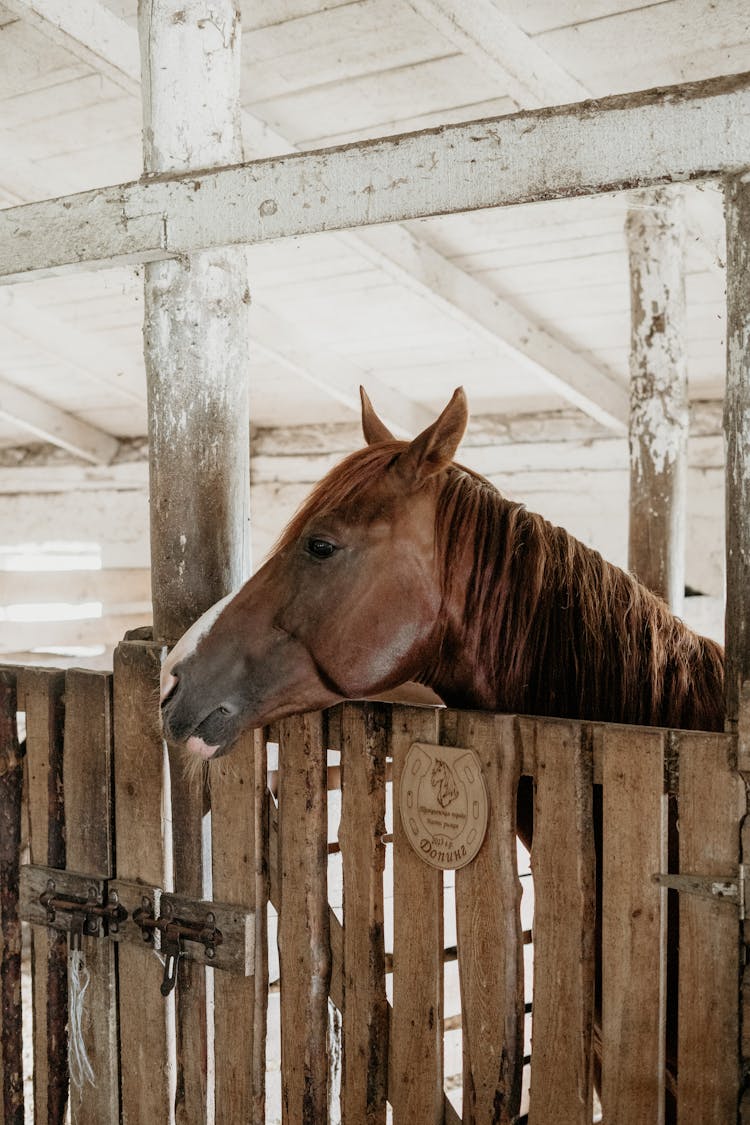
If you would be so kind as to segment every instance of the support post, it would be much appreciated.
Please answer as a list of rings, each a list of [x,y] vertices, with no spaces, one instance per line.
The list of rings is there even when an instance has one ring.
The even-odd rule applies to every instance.
[[[725,186],[727,253],[727,364],[724,418],[726,457],[726,596],[725,639],[725,730],[737,734],[738,764],[747,788],[750,783],[750,264],[750,177],[746,174],[728,180]],[[739,1120],[745,1125],[750,1121],[750,969],[746,954],[740,986],[740,1053],[742,1072]],[[750,818],[746,815],[742,826],[739,858],[747,864],[750,854]],[[750,924],[746,919],[742,926],[745,949],[750,941]]]
[[[248,349],[246,314],[249,301],[246,254],[243,247],[210,249],[178,260],[149,263],[145,267],[144,335],[149,411],[152,578],[155,639],[171,645],[202,612],[245,580],[249,568],[249,419],[247,397]],[[144,108],[144,165],[146,174],[174,173],[236,163],[242,160],[240,117],[240,21],[237,0],[185,0],[178,9],[166,0],[142,0],[139,9]]]
[[[726,704],[727,730],[739,732],[740,767],[750,771],[750,179],[746,176],[729,180],[725,193],[727,233],[727,369],[724,420],[726,451]]]
[[[681,612],[684,593],[688,412],[685,336],[686,329],[684,267],[684,200],[679,186],[634,193],[626,222],[631,284],[630,514],[629,535],[629,567],[643,583],[666,601],[676,613]]]
[[[246,316],[249,299],[246,251],[240,246],[210,249],[179,259],[145,265],[144,342],[148,392],[152,587],[155,641],[170,646],[211,605],[243,583],[249,571],[249,486],[248,337]],[[240,16],[237,0],[183,0],[178,7],[169,0],[140,0],[139,11],[144,121],[144,164],[146,176],[191,171],[240,162],[243,156],[240,123]],[[173,1109],[176,1125],[205,1125],[210,1117],[207,1020],[214,1018],[207,1001],[204,967],[181,962],[176,1003],[176,1086]],[[202,788],[183,781],[183,765],[170,755],[172,848],[175,892],[201,898],[203,884],[202,821],[204,812]]]

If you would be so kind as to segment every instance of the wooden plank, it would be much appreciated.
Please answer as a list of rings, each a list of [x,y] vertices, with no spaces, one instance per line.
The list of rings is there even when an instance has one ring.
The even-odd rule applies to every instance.
[[[26,714],[27,736],[27,764],[31,862],[62,869],[65,865],[63,772],[64,673],[54,670],[26,669],[19,678],[18,695]],[[67,1038],[67,942],[65,934],[36,926],[32,933],[32,969],[34,1048],[34,1104],[36,1119],[52,1125],[64,1122],[68,1093]]]
[[[114,652],[115,816],[118,878],[141,881],[146,886],[165,886],[165,848],[163,811],[166,807],[164,750],[156,710],[162,649],[156,644],[124,642]],[[138,1125],[146,1121],[168,1121],[175,1079],[173,1052],[168,1049],[168,1024],[173,1020],[173,1007],[165,1004],[160,992],[163,968],[151,951],[123,944],[119,950],[119,1009],[121,1042],[127,1062],[122,1071],[122,1125]]]
[[[206,971],[203,965],[181,958],[178,962],[175,998],[176,1016],[176,1082],[175,1115],[176,1125],[205,1125],[207,1117],[207,1022]],[[203,817],[204,807],[203,774],[188,773],[184,748],[168,746],[170,778],[172,844],[172,870],[169,875],[175,893],[195,900],[204,898],[203,875]]]
[[[678,614],[682,612],[685,582],[688,410],[685,279],[685,238],[684,196],[679,188],[667,187],[633,195],[626,223],[631,287],[630,403],[630,504],[628,569]]]
[[[443,1118],[443,873],[428,866],[414,851],[407,837],[396,798],[393,802],[394,920],[393,1010],[389,1051],[389,1098],[392,1104],[394,1125],[441,1125]],[[405,755],[413,742],[439,743],[439,712],[429,709],[421,710],[398,705],[392,711],[393,793],[398,794]]]
[[[281,984],[282,1122],[286,1125],[317,1125],[327,1119],[328,1093],[328,997],[331,968],[331,955],[327,893],[327,826],[326,747],[321,714],[315,713],[284,719],[279,726],[279,848],[280,908],[278,932]]]
[[[456,744],[474,749],[480,760],[489,797],[490,816],[484,843],[475,860],[455,873],[458,956],[461,991],[463,1047],[463,1122],[467,1125],[515,1122],[520,1109],[524,1035],[524,985],[523,942],[520,913],[521,887],[518,878],[516,856],[516,798],[521,769],[521,749],[514,718],[469,712],[457,713]]]
[[[101,601],[105,608],[136,602],[141,603],[150,603],[150,571],[145,568],[117,568],[97,570],[40,572],[8,571],[0,572],[0,605],[47,603],[63,601],[71,603]]]
[[[579,196],[709,177],[744,169],[750,144],[750,89],[747,74],[548,109],[544,109],[315,153],[293,154],[280,158],[85,192],[57,200],[4,209],[0,215],[0,275],[8,281],[61,268],[90,268],[91,264],[159,260],[209,247],[269,239],[545,199]],[[333,181],[342,187],[335,194],[326,189]]]
[[[595,855],[593,821],[593,761],[590,741],[584,738],[579,724],[549,722],[539,723],[536,746],[534,833],[531,861],[534,881],[534,961],[533,1040],[529,1125],[543,1125],[556,1119],[574,1125],[589,1125],[592,1120],[595,924]]]
[[[13,384],[0,378],[0,417],[34,436],[66,450],[74,455],[96,464],[107,464],[118,450],[119,442],[112,436]]]
[[[678,1095],[678,1125],[718,1125],[735,1120],[740,1086],[738,983],[740,976],[739,928],[736,905],[682,893],[679,902]],[[679,735],[679,817],[680,871],[690,874],[737,877],[740,823],[745,811],[744,785],[733,767],[733,740],[723,735],[687,733]]]
[[[602,1108],[608,1125],[649,1122],[660,1125],[664,1122],[666,959],[666,892],[653,883],[652,874],[667,870],[667,829],[664,787],[664,731],[609,726],[603,729],[603,928],[602,945],[603,1001],[602,1024]]]
[[[16,720],[17,705],[16,672],[10,669],[0,669],[0,934],[2,938],[2,951],[0,955],[0,1125],[23,1125],[25,1116],[22,1055],[23,1051],[21,991],[21,927],[19,915],[19,873],[21,842],[23,762],[19,747]]]
[[[341,1092],[341,1112],[343,1125],[385,1125],[388,1052],[388,1009],[385,985],[383,874],[385,862],[385,767],[390,715],[386,705],[369,703],[362,705],[344,704],[342,714],[342,812],[338,836],[343,864],[344,945],[343,956],[343,1054]]]
[[[64,791],[65,799],[67,866],[69,870],[109,878],[113,873],[113,766],[112,677],[110,673],[69,670],[65,679]],[[82,948],[90,980],[85,996],[82,1026],[83,1041],[95,1078],[95,1084],[84,1083],[78,1090],[71,1085],[71,1112],[74,1125],[94,1125],[119,1119],[119,1053],[118,1048],[116,958],[114,944],[99,938],[83,938]]]
[[[147,624],[150,613],[117,615],[72,621],[34,622],[3,622],[3,632],[0,641],[0,652],[27,652],[37,648],[100,644],[115,644],[124,637],[125,632]]]
[[[224,766],[220,761],[210,770],[213,898],[241,903],[256,912],[256,941],[255,976],[247,978],[219,973],[214,975],[214,1023],[215,1117],[216,1125],[265,1120],[265,1048],[268,975],[267,952],[267,838],[265,821],[266,767],[265,737],[262,730],[243,736]]]

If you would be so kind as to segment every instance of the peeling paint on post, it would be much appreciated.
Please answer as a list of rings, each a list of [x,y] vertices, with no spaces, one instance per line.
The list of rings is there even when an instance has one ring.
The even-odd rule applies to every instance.
[[[725,191],[727,235],[727,374],[724,416],[726,455],[726,709],[727,729],[739,732],[740,765],[743,770],[750,770],[750,183],[745,176],[728,181]]]
[[[247,309],[249,302],[246,253],[243,247],[210,249],[178,260],[149,263],[145,268],[144,337],[149,406],[152,581],[155,638],[170,645],[207,608],[246,580],[249,562],[249,420],[247,399],[248,355]],[[164,0],[148,0],[140,5],[144,110],[144,159],[146,174],[185,172],[243,160],[239,112],[240,55],[239,12],[235,0],[189,0],[178,8]]]
[[[686,330],[684,264],[684,200],[680,188],[668,187],[633,195],[626,225],[629,250],[631,289],[630,523],[629,532],[629,567],[647,586],[669,603],[674,612],[681,612],[684,593],[688,411],[685,335]]]

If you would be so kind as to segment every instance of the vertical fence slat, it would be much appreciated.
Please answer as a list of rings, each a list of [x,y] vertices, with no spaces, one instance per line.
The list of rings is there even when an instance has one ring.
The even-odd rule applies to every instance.
[[[178,964],[177,981],[175,993],[176,1070],[175,1125],[205,1125],[207,1118],[207,1043],[206,970],[203,965],[181,958]],[[202,778],[188,772],[185,749],[169,747],[172,841],[173,855],[172,872],[174,892],[197,900],[203,899],[203,858],[202,854],[204,798]]]
[[[243,736],[224,768],[217,764],[211,771],[211,809],[213,897],[218,900],[242,904],[256,911],[255,977],[242,978],[232,974],[215,972],[214,981],[215,1125],[235,1125],[240,1122],[262,1122],[265,1118],[265,1031],[268,977],[267,966],[266,886],[267,880],[263,825],[265,804],[265,738],[263,732],[257,731]]]
[[[327,1120],[328,1090],[328,995],[331,965],[327,888],[327,755],[321,714],[315,713],[284,719],[280,725],[279,770],[279,847],[280,891],[279,942],[281,994],[282,1119],[285,1125],[319,1125]]]
[[[378,704],[355,705],[344,704],[342,718],[342,812],[339,834],[343,865],[344,927],[343,1000],[343,1058],[341,1100],[343,1125],[385,1125],[387,1077],[388,1009],[385,986],[383,875],[385,859],[385,765],[389,725],[387,708]]]
[[[394,915],[393,1010],[389,1051],[389,1077],[394,1125],[442,1125],[444,1100],[443,1093],[443,873],[428,866],[412,849],[400,816],[398,794],[405,756],[413,742],[437,744],[439,740],[439,720],[437,711],[394,706],[392,717],[394,860]]]
[[[25,669],[19,680],[19,703],[23,697],[27,728],[27,756],[31,859],[33,863],[59,868],[65,868],[63,770],[64,672],[46,669]],[[32,935],[33,1022],[34,1032],[34,1092],[35,1120],[53,1125],[64,1120],[68,1093],[67,1038],[67,942],[64,934],[42,927],[34,927]]]
[[[578,725],[544,721],[537,728],[535,775],[536,785],[532,863],[535,896],[533,933],[534,951],[533,1044],[529,1125],[544,1125],[557,1119],[569,1125],[590,1125],[592,1118],[592,1054],[594,987],[595,901],[595,856],[593,826],[593,765],[591,752]]]
[[[603,946],[602,1103],[606,1125],[659,1125],[664,1119],[666,893],[652,882],[653,873],[667,871],[667,805],[664,790],[664,731],[608,727],[603,734]]]
[[[683,893],[680,898],[680,949],[678,1021],[678,1125],[718,1125],[735,1120],[739,1084],[738,1031],[739,932],[736,905]],[[725,735],[691,734],[679,736],[679,788],[680,868],[682,872],[714,877],[733,876],[737,871],[740,823],[744,810],[744,785],[729,763],[730,741]]]
[[[22,808],[23,764],[18,743],[16,719],[17,704],[16,673],[9,669],[0,669],[0,935],[3,941],[0,956],[0,1125],[24,1125],[24,1104],[22,1050],[21,968],[21,928],[19,914],[19,876]]]
[[[463,1125],[498,1125],[515,1121],[520,1106],[523,1065],[524,993],[523,940],[520,913],[521,888],[517,873],[516,801],[521,765],[515,718],[511,717],[459,712],[457,717],[456,744],[474,749],[480,760],[489,796],[489,818],[485,840],[475,860],[455,872],[458,954],[462,1007],[463,1061]]]
[[[156,644],[123,641],[114,652],[115,809],[118,878],[144,881],[147,886],[164,886],[164,751],[158,724],[157,706],[161,648]],[[154,953],[123,942],[119,949],[119,1005],[122,1054],[128,1061],[122,1070],[122,1125],[169,1121],[171,1063],[167,1037],[168,1010],[160,993],[162,967]]]
[[[65,694],[64,776],[67,867],[73,871],[106,877],[113,875],[112,772],[113,768],[112,677],[107,673],[71,670],[66,673]],[[83,952],[90,979],[85,996],[83,1027],[84,1043],[95,1078],[95,1085],[85,1083],[79,1091],[71,1083],[71,1112],[74,1125],[98,1125],[119,1119],[119,1089],[115,951],[114,943],[98,938],[83,938]]]

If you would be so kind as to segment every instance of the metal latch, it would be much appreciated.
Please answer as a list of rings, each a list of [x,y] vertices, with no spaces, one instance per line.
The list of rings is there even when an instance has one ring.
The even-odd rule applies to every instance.
[[[27,865],[21,868],[20,889],[22,916],[25,921],[46,926],[69,933],[71,937],[71,948],[79,950],[82,936],[98,936],[107,934],[111,925],[116,924],[125,915],[121,907],[109,901],[107,894],[107,881],[100,877],[38,866]]]
[[[172,904],[165,895],[161,897],[159,918],[155,916],[151,901],[143,898],[141,907],[133,913],[133,922],[141,929],[144,941],[153,945],[156,933],[160,934],[160,951],[164,959],[164,972],[160,991],[166,997],[175,987],[179,959],[185,952],[185,942],[198,943],[204,947],[206,957],[210,963],[215,960],[217,947],[223,943],[223,935],[216,925],[216,917],[212,910],[206,912],[202,920],[192,921],[175,917]]]
[[[198,900],[163,892],[160,888],[123,880],[110,879],[35,865],[23,865],[20,875],[21,918],[33,925],[49,926],[70,934],[71,949],[79,949],[82,937],[106,937],[114,941],[135,943],[155,949],[164,959],[164,972],[161,989],[163,995],[168,995],[175,985],[180,957],[248,976],[254,973],[255,935],[255,914],[238,905]]]
[[[651,877],[653,881],[664,888],[677,890],[678,892],[691,894],[715,901],[723,901],[731,903],[738,907],[740,919],[744,921],[746,914],[745,877],[745,865],[740,863],[737,877],[716,877],[692,874],[656,874]]]

